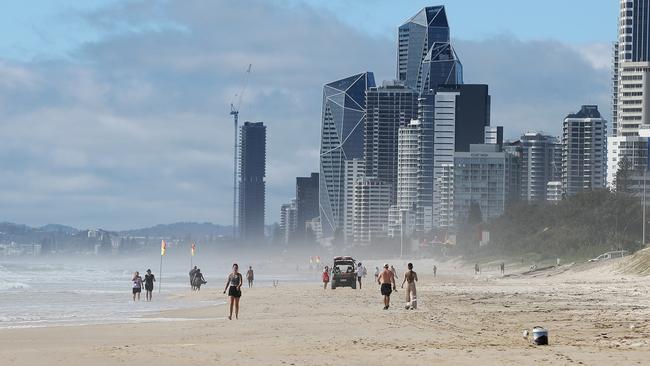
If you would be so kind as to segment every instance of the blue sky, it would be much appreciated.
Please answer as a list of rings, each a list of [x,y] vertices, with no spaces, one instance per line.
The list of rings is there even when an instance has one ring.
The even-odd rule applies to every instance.
[[[287,5],[300,6],[304,4],[331,11],[341,20],[354,27],[376,37],[394,38],[396,25],[412,16],[414,9],[440,4],[445,5],[451,22],[453,37],[469,40],[480,40],[496,34],[510,33],[523,40],[554,39],[577,44],[600,42],[611,42],[615,40],[618,2],[611,0],[553,0],[537,1],[503,0],[486,1],[482,0],[450,0],[444,1],[400,0],[398,7],[395,0],[288,0]],[[5,57],[24,59],[35,57],[64,57],[82,42],[98,40],[104,34],[81,20],[74,15],[119,3],[124,0],[56,0],[22,1],[13,0],[3,3],[3,10],[0,14],[0,54]]]
[[[219,0],[46,0],[4,2],[0,18],[0,209],[0,220],[36,225],[59,223],[84,228],[126,229],[180,221],[227,223],[231,221],[232,123],[229,104],[240,89],[244,71],[250,62],[254,66],[240,115],[240,121],[264,121],[267,126],[267,222],[278,221],[280,205],[295,196],[295,178],[318,170],[322,85],[364,71],[373,71],[378,82],[392,78],[395,72],[395,29],[429,2],[401,0],[327,0],[241,1]],[[447,6],[454,47],[462,60],[465,82],[488,84],[492,98],[492,125],[503,125],[506,137],[513,138],[530,129],[559,134],[563,118],[586,104],[597,104],[607,120],[611,114],[611,45],[616,33],[617,1],[586,1],[451,0],[440,2]]]

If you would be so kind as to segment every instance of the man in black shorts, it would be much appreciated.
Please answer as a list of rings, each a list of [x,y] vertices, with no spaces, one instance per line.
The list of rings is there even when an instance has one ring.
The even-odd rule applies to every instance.
[[[146,274],[144,278],[144,282],[146,293],[146,301],[151,301],[152,299],[152,294],[154,287],[155,277],[152,273],[150,269],[148,269]]]
[[[390,270],[388,264],[384,264],[384,270],[379,275],[377,281],[381,286],[381,293],[384,299],[384,310],[388,310],[390,303],[390,296],[392,291],[396,291],[395,278],[394,273]]]

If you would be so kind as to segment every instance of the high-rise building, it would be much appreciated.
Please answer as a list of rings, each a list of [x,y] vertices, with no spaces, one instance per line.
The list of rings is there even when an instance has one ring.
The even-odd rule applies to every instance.
[[[619,62],[650,62],[650,0],[621,0],[620,3],[618,43]]]
[[[507,160],[511,158],[510,154],[502,151],[500,146],[496,144],[471,144],[469,152],[456,152],[453,168],[453,195],[447,195],[452,197],[453,213],[450,218],[449,226],[458,225],[466,221],[472,204],[478,204],[484,221],[503,215],[508,194],[507,190],[508,186],[509,176],[518,172],[509,171]]]
[[[522,176],[521,171],[522,149],[520,140],[513,141],[505,142],[504,141],[503,150],[508,156],[506,160],[507,168],[510,173],[507,177],[508,178],[506,191],[507,195],[506,200],[506,205],[521,200],[521,180]]]
[[[246,122],[241,126],[240,145],[240,162],[239,201],[239,219],[240,239],[244,242],[252,242],[264,239],[265,201],[265,180],[266,152],[266,126],[261,122]]]
[[[638,171],[645,168],[647,163],[647,154],[648,136],[639,137],[640,130],[647,130],[650,126],[650,75],[650,0],[621,0],[618,25],[618,39],[613,48],[613,79],[612,134],[607,143],[607,187],[614,188],[614,179],[620,160],[624,157],[632,163],[631,169]]]
[[[564,191],[562,182],[558,181],[551,181],[547,183],[546,201],[553,202],[558,202],[562,200],[564,195]]]
[[[388,184],[392,187],[391,198],[391,205],[396,202],[398,156],[398,128],[408,125],[412,119],[417,118],[418,110],[418,92],[398,82],[385,82],[381,87],[371,87],[366,94],[366,116],[364,126],[364,153],[366,176],[376,177]]]
[[[608,189],[616,190],[615,178],[621,162],[624,158],[628,161],[631,169],[639,171],[648,166],[648,138],[639,136],[610,136],[607,140],[607,177],[606,181]]]
[[[296,240],[312,240],[314,238],[307,235],[306,227],[306,223],[314,218],[319,216],[319,207],[318,203],[319,197],[319,173],[311,173],[310,177],[296,177]]]
[[[323,239],[330,240],[337,236],[343,237],[345,165],[346,160],[363,158],[363,122],[365,118],[365,96],[368,89],[375,86],[374,77],[370,71],[342,79],[325,85],[323,92],[321,143],[320,158],[319,208]]]
[[[450,42],[450,31],[444,6],[430,6],[421,10],[399,27],[398,32],[397,79],[406,83],[406,85],[422,93],[436,90],[439,84],[459,84],[463,83],[462,72],[462,66]]]
[[[437,185],[441,184],[440,180],[445,166],[454,166],[454,152],[469,151],[470,144],[482,144],[485,140],[485,128],[490,125],[490,98],[487,85],[461,84],[463,85],[441,85],[435,95],[434,139],[433,170],[435,188],[434,186],[433,202],[434,222],[441,226],[445,223],[441,222],[440,211],[441,205]]]
[[[544,201],[546,197],[547,182],[560,180],[561,172],[561,146],[557,138],[553,136],[544,135],[537,132],[529,132],[521,136],[521,156],[521,192],[523,200],[532,201]]]
[[[391,189],[390,185],[374,177],[365,177],[356,181],[354,185],[353,220],[353,234],[355,243],[364,244],[370,244],[374,239],[386,237],[388,224],[389,204]]]
[[[289,203],[281,205],[280,220],[280,231],[282,235],[282,241],[284,245],[287,245],[294,240],[295,235],[297,227],[297,219],[296,200],[294,199]]]
[[[394,236],[412,232],[415,228],[415,219],[418,203],[418,180],[421,168],[420,157],[421,124],[419,120],[412,120],[410,124],[399,129],[398,148],[398,166],[396,183],[397,185],[397,195],[396,204],[392,206],[389,215],[389,236]],[[405,228],[406,223],[409,227]]]
[[[493,144],[503,146],[503,126],[485,126],[485,137],[484,144]]]
[[[562,190],[568,196],[587,191],[604,188],[606,175],[606,122],[601,116],[596,105],[583,105],[579,112],[567,115],[563,123],[562,148]]]
[[[420,149],[418,179],[417,206],[416,206],[415,229],[417,232],[426,233],[433,229],[433,217],[434,163],[434,132],[435,110],[435,97],[433,93],[421,94],[419,99],[418,114],[420,137],[419,141]]]
[[[365,176],[365,161],[362,159],[345,160],[345,169],[344,173],[345,177],[344,190],[344,239],[345,243],[350,244],[354,242],[354,184]]]

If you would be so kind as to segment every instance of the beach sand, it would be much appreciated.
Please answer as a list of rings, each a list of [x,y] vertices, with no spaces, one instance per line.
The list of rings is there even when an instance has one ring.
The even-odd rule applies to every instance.
[[[317,280],[312,284],[281,283],[277,288],[267,285],[243,290],[240,319],[228,321],[226,305],[216,305],[226,298],[220,291],[207,289],[198,294],[188,292],[175,295],[191,301],[213,301],[215,305],[190,309],[168,311],[154,315],[140,323],[55,327],[0,330],[0,364],[5,365],[255,365],[522,365],[545,363],[552,365],[629,365],[650,363],[650,325],[650,278],[619,275],[612,264],[564,266],[528,275],[518,275],[502,278],[495,269],[473,276],[472,266],[438,265],[439,276],[435,279],[423,268],[419,268],[418,310],[404,310],[404,290],[399,289],[392,297],[392,307],[384,312],[378,286],[372,283],[373,264],[362,291],[345,288],[323,290]],[[550,346],[534,346],[522,336],[522,331],[538,325],[549,329]]]

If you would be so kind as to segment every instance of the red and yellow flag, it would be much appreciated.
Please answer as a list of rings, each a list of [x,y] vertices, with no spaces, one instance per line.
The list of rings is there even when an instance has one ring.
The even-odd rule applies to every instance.
[[[195,255],[196,247],[195,243],[192,243],[191,248],[191,256],[194,256]]]
[[[161,241],[161,256],[164,256],[166,251],[166,243],[164,239],[162,240]]]

